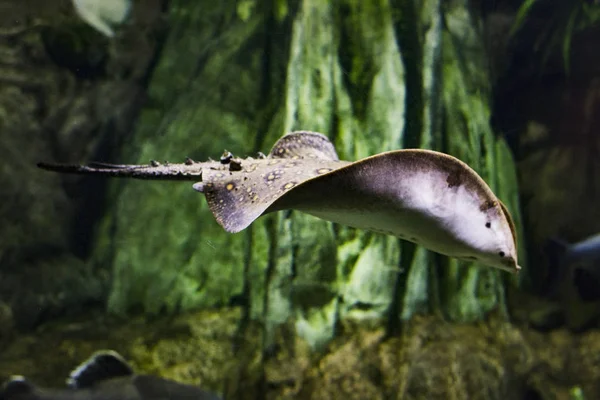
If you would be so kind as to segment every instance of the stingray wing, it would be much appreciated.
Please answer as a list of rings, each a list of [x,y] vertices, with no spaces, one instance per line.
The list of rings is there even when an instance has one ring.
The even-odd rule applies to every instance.
[[[266,159],[256,159],[242,160],[240,171],[225,171],[210,169],[203,171],[202,181],[195,184],[194,189],[204,193],[210,209],[218,223],[228,232],[238,232],[246,228],[257,218],[265,213],[268,208],[284,194],[305,181],[320,175],[326,174],[349,163],[340,161],[333,145],[326,136],[315,132],[299,131],[287,134],[277,141]]]
[[[252,161],[246,166],[242,165],[242,170],[234,173],[226,173],[212,170],[204,171],[203,176],[203,181],[194,185],[195,189],[204,193],[210,209],[218,223],[227,231],[233,233],[241,231],[247,227],[256,219],[266,212],[269,207],[288,191],[314,177],[328,173],[344,166],[348,162],[338,161],[316,160],[266,159]]]
[[[335,200],[358,202],[357,197],[384,196],[394,191],[386,189],[396,185],[401,185],[416,175],[431,181],[424,186],[434,186],[443,190],[455,190],[461,185],[478,200],[479,211],[485,213],[494,208],[506,218],[516,248],[516,232],[514,223],[507,209],[492,191],[484,180],[467,164],[450,155],[426,149],[404,149],[377,154],[354,162],[348,162],[326,173],[315,175],[295,185],[293,189],[283,193],[264,213],[285,209],[306,209],[324,204],[335,208]],[[403,196],[386,199],[399,205],[414,203],[408,192]],[[420,212],[429,212],[424,209]]]
[[[327,191],[344,187],[356,191],[356,195],[377,192],[381,193],[382,189],[406,180],[413,176],[419,175],[424,179],[443,181],[440,186],[450,189],[463,185],[480,199],[482,210],[490,207],[498,202],[497,198],[483,179],[465,163],[452,156],[434,151],[422,149],[403,149],[378,154],[353,162],[348,162],[326,173],[313,176],[296,185],[293,190],[286,194],[281,200],[286,202],[288,206],[298,206],[297,202],[309,197],[305,192],[319,193],[325,196],[330,196]]]

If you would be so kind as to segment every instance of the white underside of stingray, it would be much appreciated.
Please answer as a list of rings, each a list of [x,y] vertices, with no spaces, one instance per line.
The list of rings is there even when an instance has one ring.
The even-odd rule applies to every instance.
[[[287,209],[297,210],[325,220],[357,228],[391,235],[416,243],[436,252],[449,256],[472,261],[512,272],[518,272],[515,230],[509,213],[484,181],[468,165],[449,155],[429,150],[407,149],[382,153],[353,162],[339,160],[334,147],[324,135],[313,132],[293,132],[282,137],[274,146],[268,156],[262,159],[243,159],[228,158],[219,162],[188,162],[184,164],[154,165],[115,165],[71,166],[42,164],[42,168],[62,172],[99,174],[147,179],[196,179],[195,189],[205,194],[209,206],[218,223],[229,232],[238,232],[246,228],[261,215]]]
[[[329,207],[325,204],[298,205],[297,209],[322,219],[366,230],[393,235],[416,243],[440,253],[460,258],[475,256],[475,249],[480,249],[478,258],[482,258],[491,250],[497,253],[502,246],[495,246],[491,249],[486,248],[486,242],[490,242],[488,237],[499,234],[484,227],[488,218],[480,210],[480,201],[461,187],[453,192],[434,184],[443,180],[423,179],[422,173],[394,181],[394,185],[379,187],[367,202],[358,201],[351,199],[347,202],[338,202],[336,207]],[[403,199],[400,203],[390,199]]]

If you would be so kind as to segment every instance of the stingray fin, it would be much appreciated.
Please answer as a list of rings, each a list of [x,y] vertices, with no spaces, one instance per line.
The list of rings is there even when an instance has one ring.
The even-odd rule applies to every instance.
[[[71,387],[80,389],[93,386],[98,382],[118,377],[130,376],[134,373],[132,368],[121,355],[114,351],[108,350],[102,350],[94,353],[89,359],[85,361],[75,369],[71,373],[66,383]]]
[[[498,200],[498,202],[504,215],[508,222],[514,242],[515,248],[516,248],[518,244],[517,240],[518,238],[515,224],[513,219],[505,204],[502,201]]]
[[[269,154],[269,158],[310,159],[317,159],[333,161],[340,160],[334,146],[326,136],[318,132],[302,131],[296,131],[287,134],[280,138],[274,145]]]
[[[242,163],[242,170],[231,173],[207,169],[203,175],[203,181],[193,185],[194,189],[205,194],[206,199],[210,209],[218,223],[228,232],[235,233],[244,229],[264,213],[276,201],[282,196],[304,182],[319,175],[323,175],[349,164],[349,162],[314,159],[303,159],[273,158]]]

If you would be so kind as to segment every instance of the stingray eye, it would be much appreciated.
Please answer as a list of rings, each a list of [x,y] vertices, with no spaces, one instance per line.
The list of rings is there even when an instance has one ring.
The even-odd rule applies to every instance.
[[[505,252],[501,251],[497,254],[501,257],[504,257],[505,256]]]

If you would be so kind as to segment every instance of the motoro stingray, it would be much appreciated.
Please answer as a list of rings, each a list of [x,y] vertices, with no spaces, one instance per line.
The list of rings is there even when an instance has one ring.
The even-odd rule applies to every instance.
[[[240,232],[261,216],[279,210],[297,210],[325,220],[357,228],[391,235],[416,243],[441,254],[513,272],[518,272],[516,235],[514,225],[507,209],[478,174],[465,163],[447,154],[423,149],[406,149],[384,152],[353,162],[340,160],[333,145],[325,135],[316,132],[298,131],[284,135],[277,141],[267,156],[239,159],[226,151],[219,161],[196,162],[190,159],[180,164],[160,163],[153,161],[148,165],[123,165],[96,163],[85,165],[74,165],[39,163],[40,168],[63,173],[92,174],[143,179],[184,180],[195,180],[194,189],[204,194],[210,209],[218,223],[228,232]]]

